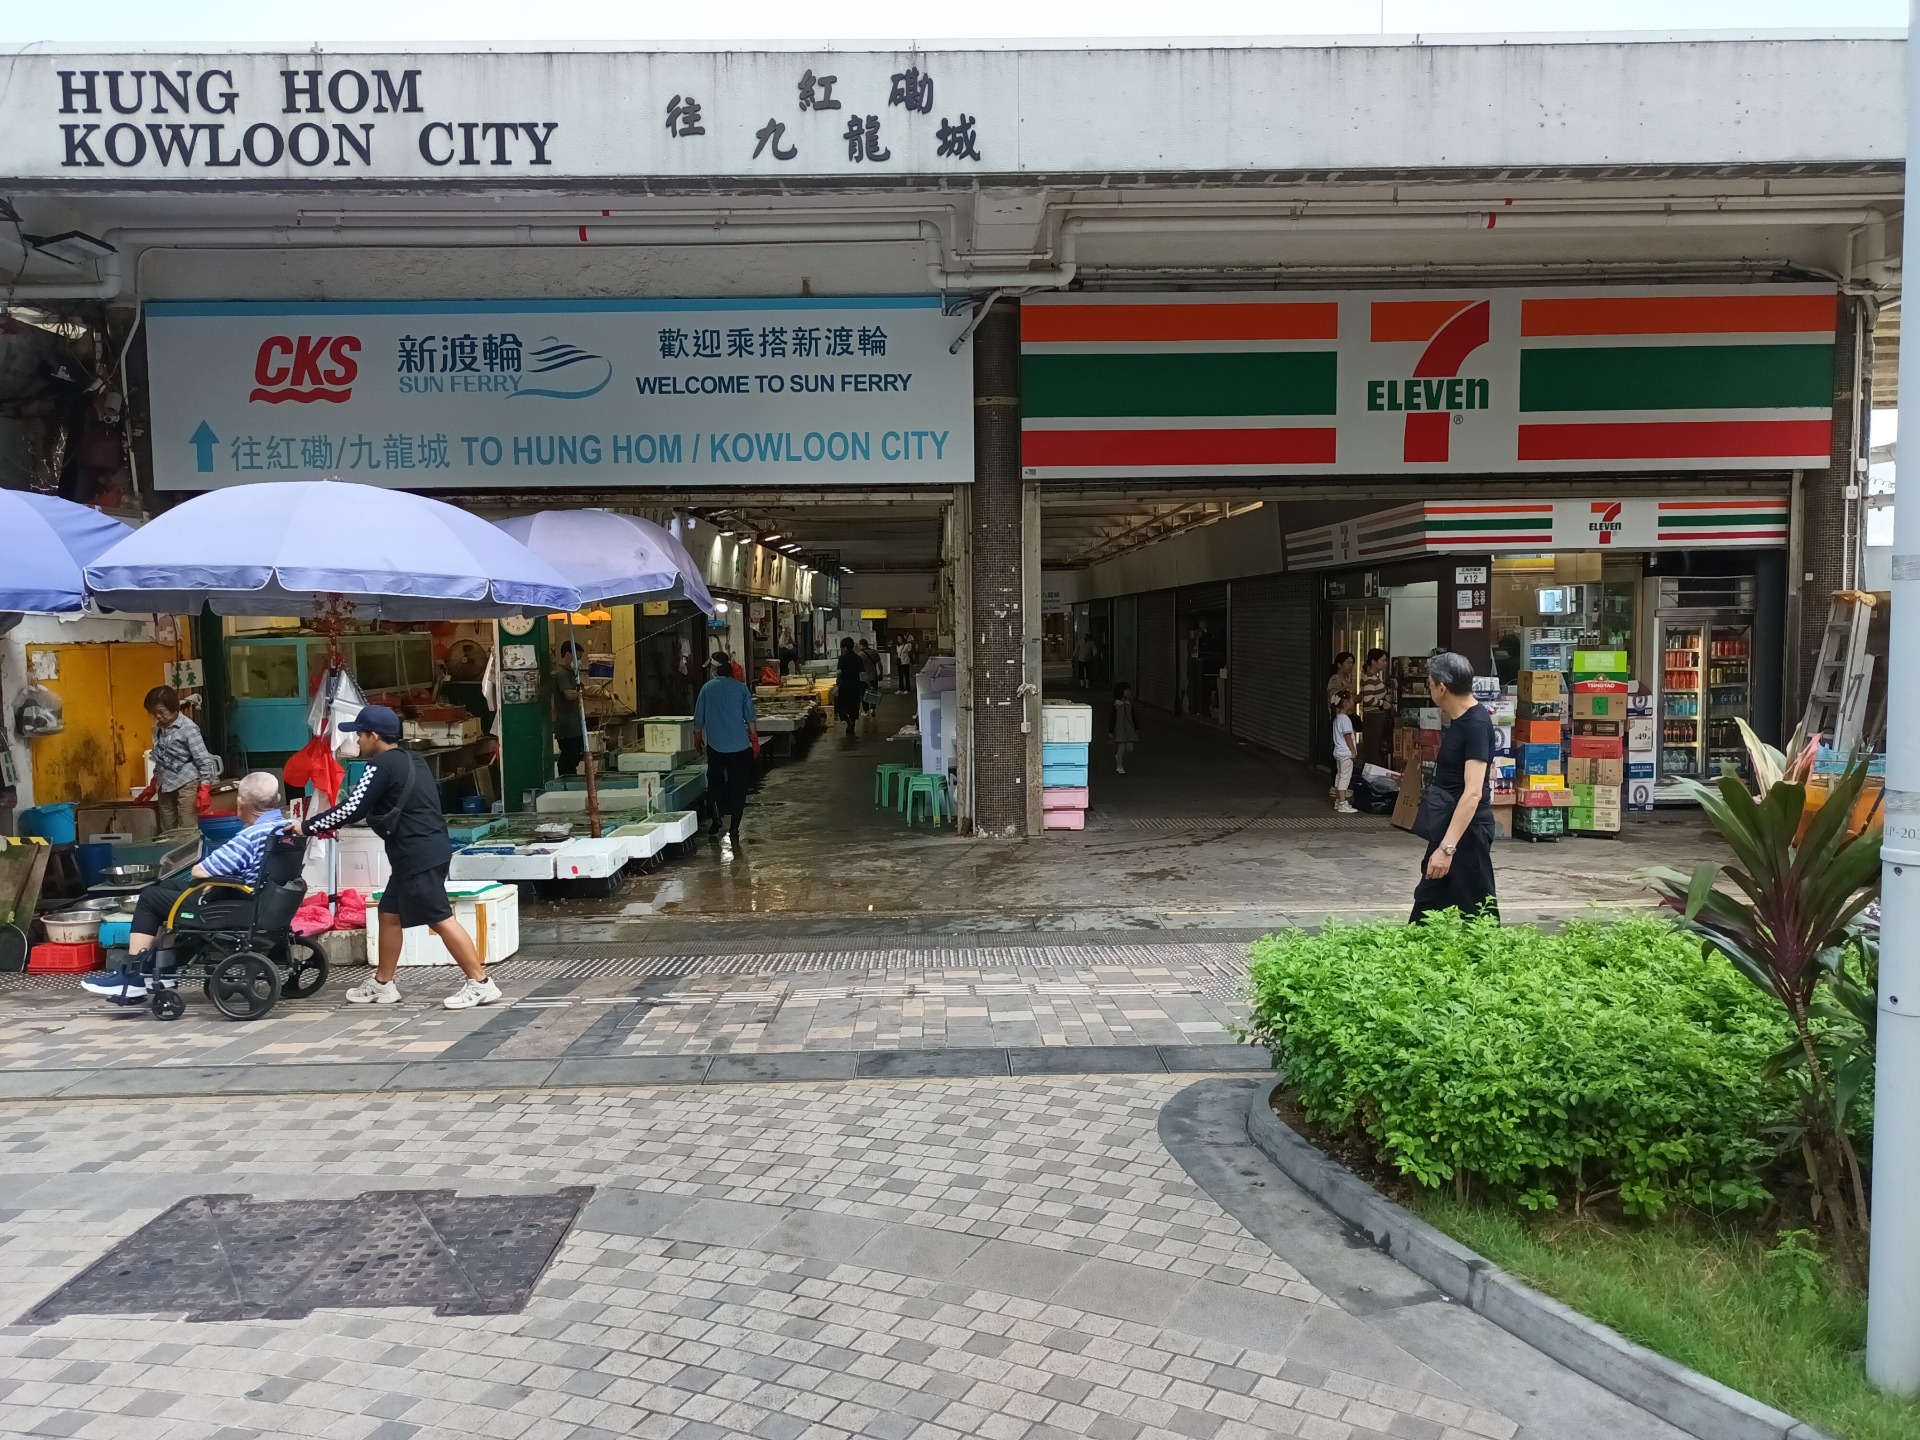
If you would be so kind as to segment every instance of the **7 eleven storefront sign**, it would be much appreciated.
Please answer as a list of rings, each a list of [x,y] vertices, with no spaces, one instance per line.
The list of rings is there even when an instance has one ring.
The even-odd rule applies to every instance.
[[[1022,301],[1023,468],[1029,479],[1169,476],[1628,473],[1644,471],[1826,468],[1831,438],[1837,293],[1830,285],[1461,291],[1047,294]]]
[[[1591,497],[1535,501],[1424,501],[1284,537],[1287,569],[1326,569],[1449,553],[1510,554],[1577,551],[1785,547],[1788,530],[1788,503],[1785,499],[1745,498],[1630,499]]]

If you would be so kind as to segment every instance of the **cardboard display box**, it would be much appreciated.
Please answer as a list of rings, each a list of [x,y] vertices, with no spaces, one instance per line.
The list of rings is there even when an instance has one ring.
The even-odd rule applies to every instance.
[[[1624,742],[1618,737],[1575,735],[1570,742],[1570,755],[1575,758],[1591,758],[1624,759]]]
[[[1618,759],[1590,757],[1574,757],[1567,762],[1566,777],[1572,786],[1601,786],[1618,787],[1625,783],[1625,761]]]
[[[1563,788],[1530,788],[1516,792],[1516,804],[1523,808],[1571,808],[1574,801],[1573,792]]]
[[[1629,685],[1626,681],[1607,678],[1596,678],[1588,677],[1577,680],[1573,687],[1576,697],[1582,695],[1605,695],[1625,697],[1629,694]]]
[[[1515,747],[1514,758],[1518,769],[1530,772],[1558,772],[1562,754],[1557,737],[1552,745],[1536,745],[1520,744]]]
[[[1625,715],[1625,694],[1577,694],[1573,698],[1573,717],[1576,722],[1583,720],[1621,720]]]
[[[1401,771],[1399,792],[1391,817],[1391,825],[1410,832],[1418,814],[1423,784],[1423,771],[1420,762],[1412,762]]]
[[[1627,724],[1624,718],[1586,718],[1573,720],[1571,729],[1574,736],[1599,736],[1613,738],[1624,738]]]
[[[1554,703],[1560,700],[1562,689],[1562,673],[1554,670],[1545,671],[1523,670],[1517,675],[1517,696],[1522,704],[1535,703]]]
[[[1522,745],[1551,745],[1557,747],[1561,739],[1561,723],[1557,720],[1546,721],[1538,720],[1523,720],[1517,722],[1514,728],[1515,742]]]

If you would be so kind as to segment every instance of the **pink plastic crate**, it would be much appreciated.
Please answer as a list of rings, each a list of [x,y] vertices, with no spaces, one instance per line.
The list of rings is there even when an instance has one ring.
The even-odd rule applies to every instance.
[[[1061,830],[1080,831],[1084,830],[1086,812],[1082,809],[1049,809],[1044,812],[1044,828],[1050,830]]]
[[[1089,790],[1085,787],[1048,787],[1043,790],[1043,807],[1047,810],[1085,810],[1088,806]]]

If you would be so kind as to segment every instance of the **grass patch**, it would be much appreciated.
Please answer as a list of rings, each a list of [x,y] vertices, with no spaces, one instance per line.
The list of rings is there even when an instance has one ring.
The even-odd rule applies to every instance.
[[[1404,1198],[1428,1222],[1538,1289],[1643,1345],[1845,1440],[1911,1440],[1920,1434],[1920,1402],[1898,1399],[1868,1385],[1862,1363],[1866,1318],[1865,1295],[1838,1292],[1828,1283],[1822,1262],[1789,1243],[1782,1254],[1748,1229],[1675,1215],[1656,1223],[1616,1223],[1561,1214],[1530,1216],[1460,1200],[1444,1192],[1422,1191]]]

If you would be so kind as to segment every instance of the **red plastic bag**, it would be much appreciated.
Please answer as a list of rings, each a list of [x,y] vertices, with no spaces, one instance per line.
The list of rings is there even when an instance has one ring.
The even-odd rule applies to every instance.
[[[212,786],[206,782],[197,786],[195,806],[197,816],[205,817],[212,813]]]
[[[306,897],[293,918],[291,928],[295,934],[305,937],[311,937],[334,929],[334,915],[323,892],[312,892]]]
[[[367,924],[367,896],[360,892],[350,890],[341,892],[334,913],[333,928],[342,930],[363,929]]]

